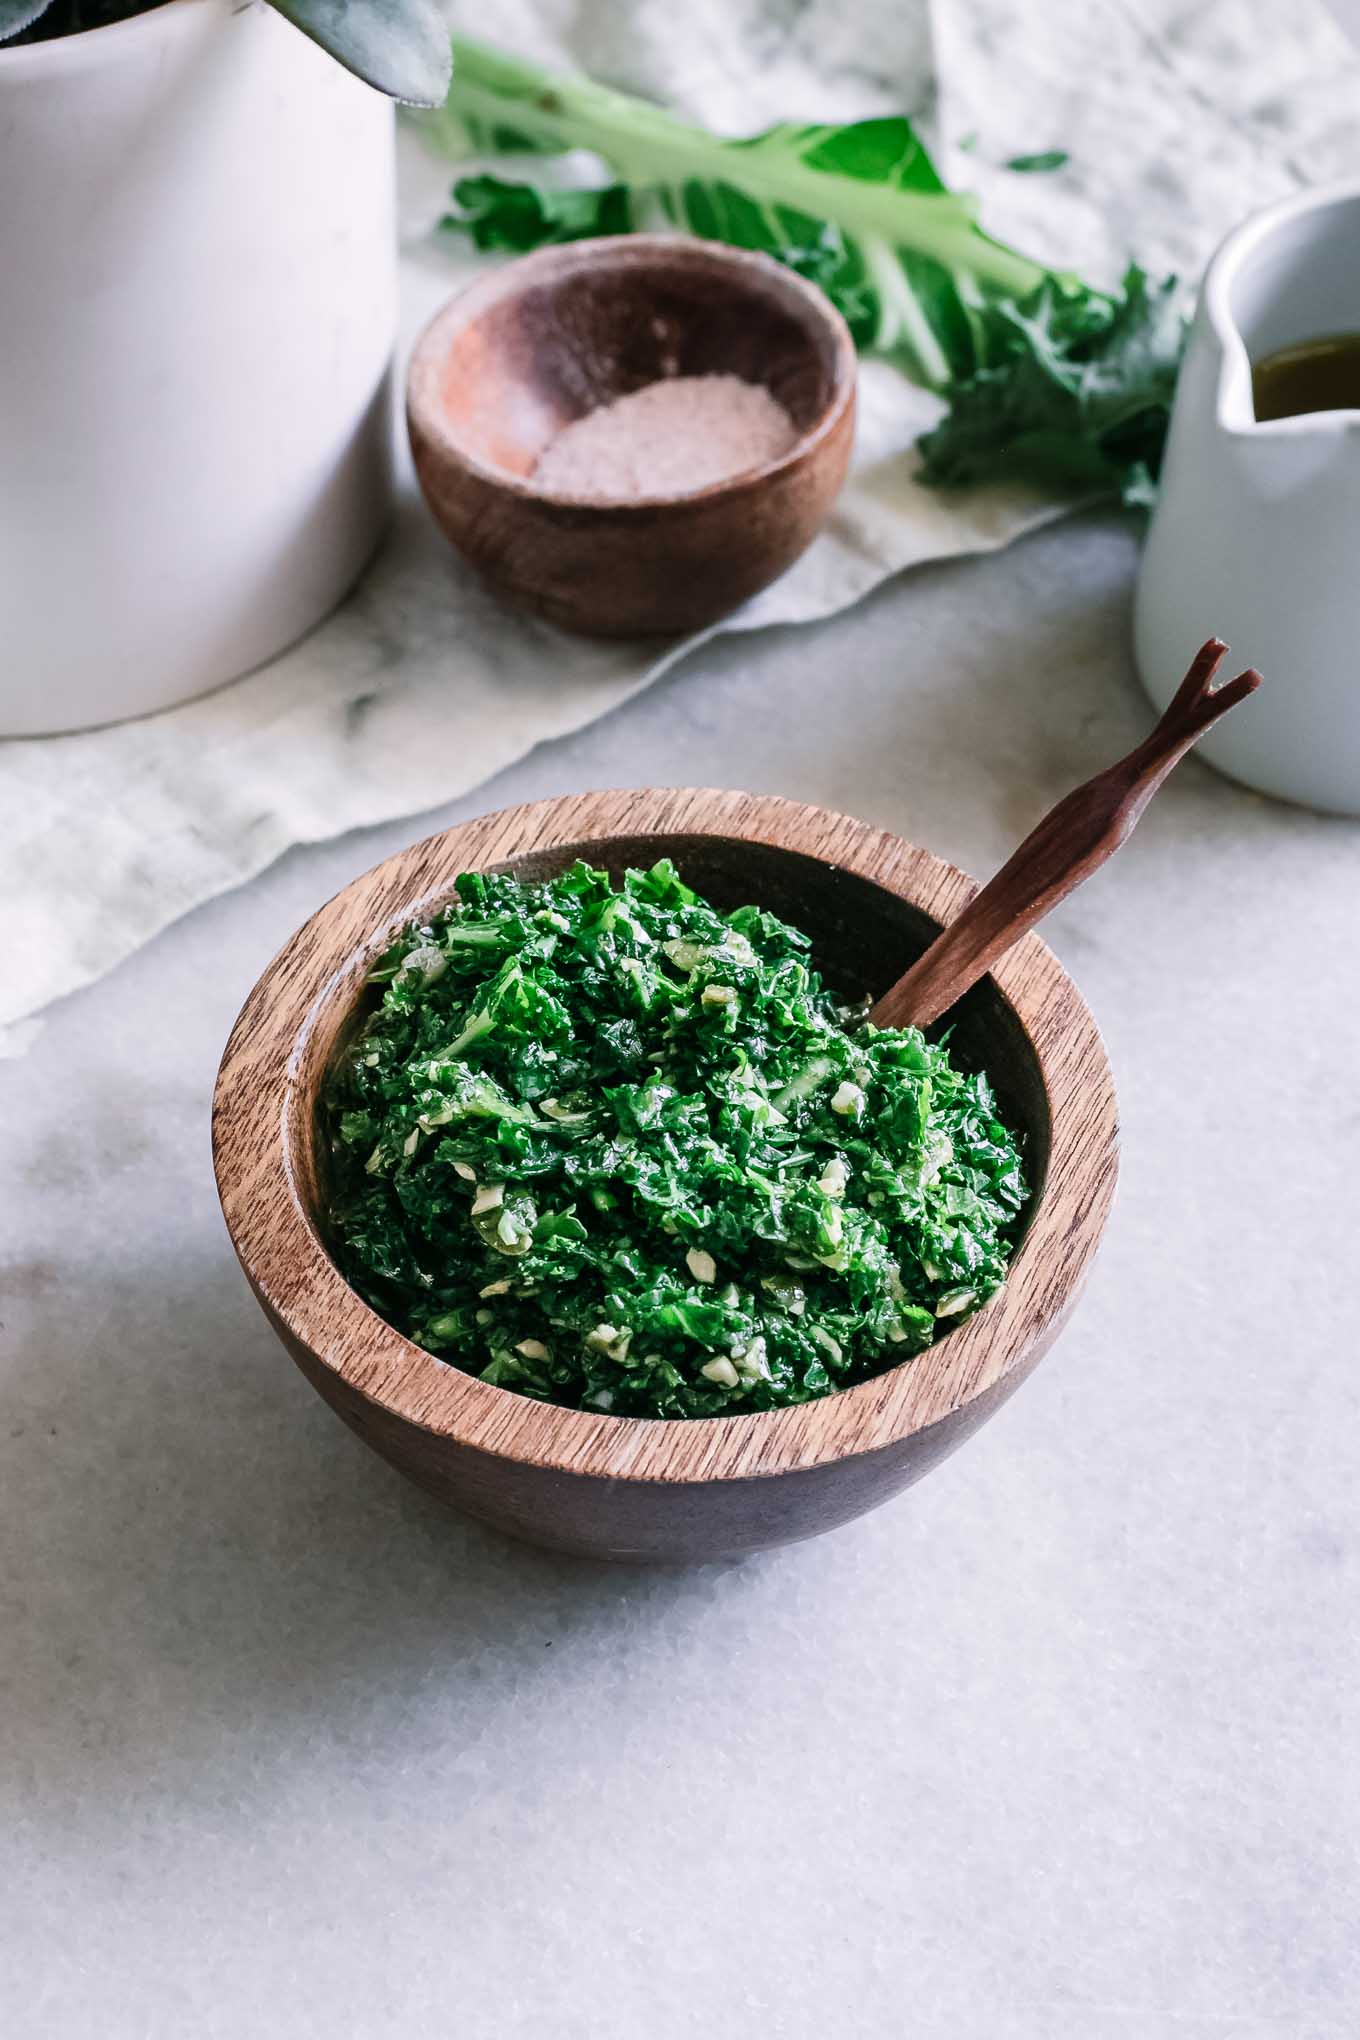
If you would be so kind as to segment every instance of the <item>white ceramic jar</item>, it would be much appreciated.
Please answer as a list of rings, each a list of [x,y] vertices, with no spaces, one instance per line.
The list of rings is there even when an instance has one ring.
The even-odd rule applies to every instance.
[[[0,50],[0,735],[67,730],[162,709],[253,668],[309,629],[348,589],[373,549],[389,510],[392,484],[391,360],[396,306],[393,109],[258,0],[173,0],[147,14],[70,38]]]
[[[1198,754],[1252,788],[1327,810],[1360,814],[1360,408],[1256,421],[1250,362],[1285,346],[1329,335],[1360,332],[1360,185],[1306,190],[1246,222],[1221,246],[1206,274],[1175,399],[1158,504],[1144,552],[1135,607],[1136,651],[1144,682],[1155,705],[1165,707],[1200,642],[1215,634],[1230,642],[1233,668],[1259,667],[1265,685],[1202,741]]]

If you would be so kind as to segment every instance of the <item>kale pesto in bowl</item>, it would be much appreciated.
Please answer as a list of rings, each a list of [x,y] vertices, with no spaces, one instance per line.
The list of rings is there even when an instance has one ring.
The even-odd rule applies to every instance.
[[[1050,950],[1028,934],[951,1010],[947,1036],[871,1035],[855,1022],[971,897],[971,881],[925,848],[831,812],[749,793],[644,789],[563,797],[475,818],[390,857],[319,908],[265,969],[233,1026],[213,1098],[214,1165],[230,1239],[267,1318],[308,1380],[367,1445],[441,1500],[527,1540],[585,1556],[655,1562],[724,1558],[815,1534],[872,1508],[923,1475],[1006,1400],[1049,1347],[1078,1296],[1108,1216],[1117,1168],[1117,1117],[1109,1069],[1091,1014]],[[511,880],[554,888],[533,901]]]
[[[1026,1193],[1017,1141],[1002,1122],[985,1073],[966,1074],[916,1030],[877,1030],[834,1000],[810,963],[811,938],[757,905],[717,911],[666,860],[614,877],[581,861],[545,882],[465,872],[441,914],[406,930],[370,975],[381,1001],[333,1068],[324,1098],[331,1148],[331,1230],[341,1268],[374,1309],[423,1348],[495,1385],[558,1404],[636,1417],[693,1418],[797,1404],[864,1380],[916,1353],[987,1300],[1001,1284]]]

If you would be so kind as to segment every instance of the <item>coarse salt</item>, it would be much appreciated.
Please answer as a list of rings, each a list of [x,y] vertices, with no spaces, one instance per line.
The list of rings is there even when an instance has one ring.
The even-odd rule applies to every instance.
[[[547,446],[534,471],[534,482],[553,492],[615,501],[693,492],[740,475],[790,451],[798,432],[788,414],[764,386],[727,374],[665,378],[606,404],[570,424]]]

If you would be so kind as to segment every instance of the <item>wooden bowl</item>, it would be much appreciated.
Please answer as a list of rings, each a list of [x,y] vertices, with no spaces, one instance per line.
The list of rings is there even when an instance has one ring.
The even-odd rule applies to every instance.
[[[539,1545],[613,1560],[690,1561],[728,1557],[828,1530],[887,1499],[929,1469],[1006,1400],[1051,1343],[1079,1293],[1108,1216],[1117,1170],[1117,1109],[1106,1056],[1090,1012],[1050,951],[1031,933],[952,1014],[957,1052],[992,1075],[1005,1116],[1025,1133],[1034,1198],[1007,1284],[983,1309],[924,1353],[863,1384],[797,1408],[686,1421],[621,1418],[542,1404],[478,1380],[416,1346],[385,1323],[348,1286],[327,1253],[316,1105],[323,1074],[365,1008],[365,975],[403,923],[427,917],[451,897],[460,871],[493,868],[544,878],[581,855],[616,872],[671,854],[687,879],[724,908],[753,900],[802,925],[831,984],[848,995],[884,990],[975,890],[958,869],[891,835],[817,808],[733,792],[639,790],[565,797],[491,814],[414,845],[352,882],[303,926],[267,968],[241,1011],[224,1054],[214,1101],[214,1159],[225,1218],[240,1261],[270,1321],[312,1384],[366,1442],[413,1480],[455,1506]]]
[[[856,352],[843,319],[821,292],[767,257],[677,236],[653,235],[586,241],[541,250],[480,278],[439,311],[416,345],[407,377],[407,417],[416,470],[430,508],[447,537],[502,594],[569,631],[605,637],[666,634],[703,628],[769,584],[803,552],[825,519],[844,478],[853,439]],[[688,493],[621,502],[545,490],[531,478],[540,454],[563,427],[601,405],[667,376],[729,373],[766,386],[791,417],[800,435],[787,453],[734,479]]]

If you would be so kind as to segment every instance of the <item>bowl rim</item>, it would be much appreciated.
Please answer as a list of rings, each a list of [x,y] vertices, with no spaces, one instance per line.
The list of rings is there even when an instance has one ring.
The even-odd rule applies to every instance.
[[[871,1380],[809,1403],[774,1411],[679,1420],[621,1417],[546,1404],[481,1381],[407,1340],[350,1289],[308,1215],[292,1170],[291,1147],[307,1045],[320,1018],[357,999],[369,968],[403,924],[425,917],[450,896],[456,875],[533,852],[648,834],[747,841],[810,856],[877,884],[942,922],[953,918],[977,887],[953,865],[883,829],[780,797],[700,789],[632,789],[559,797],[481,815],[402,850],[359,876],[315,912],[266,966],[235,1021],[222,1058],[213,1099],[213,1163],[226,1224],[242,1268],[275,1325],[360,1396],[410,1426],[498,1459],[603,1479],[670,1483],[767,1477],[877,1451],[958,1415],[1038,1356],[1074,1304],[1108,1218],[1118,1167],[1118,1108],[1104,1044],[1086,1004],[1050,949],[1030,932],[996,965],[992,982],[1020,1021],[1038,1063],[1050,1111],[1050,1148],[1044,1184],[1005,1285],[984,1307],[939,1343]]]
[[[455,292],[429,320],[417,338],[407,368],[405,395],[408,430],[419,434],[439,457],[479,480],[525,502],[618,518],[723,499],[738,499],[810,458],[838,429],[856,399],[858,360],[852,336],[841,313],[818,287],[765,254],[672,231],[584,239],[540,248],[481,274]],[[474,455],[451,431],[438,396],[438,379],[455,340],[472,318],[539,281],[585,268],[616,269],[644,267],[663,253],[670,263],[677,257],[698,268],[760,278],[823,325],[832,341],[832,389],[820,414],[784,452],[758,465],[696,489],[621,498],[546,488]]]

